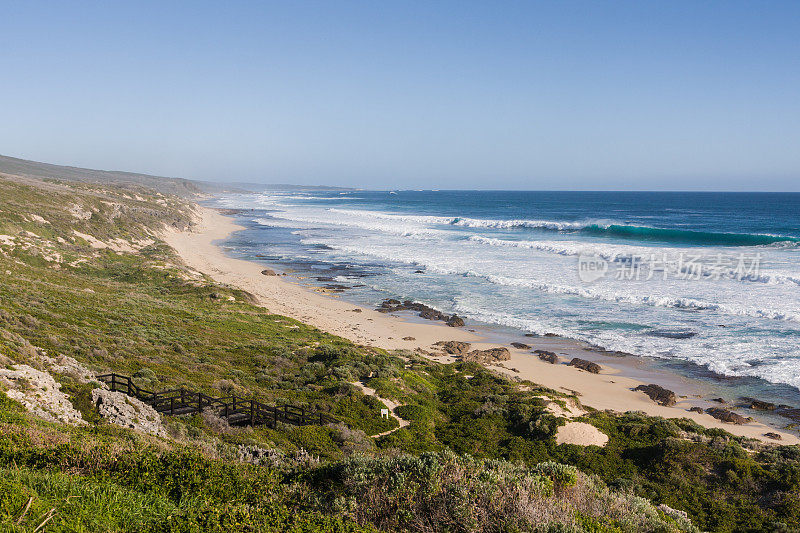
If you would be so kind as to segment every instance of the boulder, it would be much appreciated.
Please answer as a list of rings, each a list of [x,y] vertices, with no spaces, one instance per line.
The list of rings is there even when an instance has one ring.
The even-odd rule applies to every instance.
[[[447,325],[451,327],[463,327],[465,324],[464,320],[460,317],[456,315],[452,315],[446,322]]]
[[[706,412],[713,417],[724,422],[742,425],[748,422],[748,418],[746,418],[729,410],[716,407],[706,409]]]
[[[519,349],[528,350],[532,348],[528,345],[523,343],[517,342],[514,342],[510,343],[512,347]]]
[[[774,440],[782,440],[782,439],[781,435],[773,432],[768,432],[763,434],[763,436]]]
[[[763,401],[753,398],[747,397],[743,397],[742,400],[746,403],[749,408],[757,410],[775,410],[777,406],[773,403]]]
[[[440,341],[434,344],[434,346],[438,346],[446,353],[456,355],[461,355],[467,352],[471,346],[471,344],[467,342],[455,341]]]
[[[485,364],[489,364],[501,361],[505,361],[510,359],[510,353],[508,349],[504,347],[498,347],[485,350],[475,350],[461,355],[462,361],[469,362],[476,362]]]
[[[137,399],[120,392],[115,392],[98,388],[92,390],[92,397],[97,407],[98,413],[110,423],[120,426],[163,437],[167,436],[161,420],[160,414],[151,407]]]
[[[558,357],[554,352],[543,350],[535,350],[534,353],[536,353],[541,360],[552,364],[556,364],[560,361]]]
[[[694,406],[689,409],[690,412],[702,413],[704,412],[702,408],[697,406]]]
[[[569,365],[586,371],[591,373],[598,374],[601,369],[600,365],[587,360],[581,359],[576,357],[570,361]]]
[[[641,391],[648,395],[653,401],[664,406],[673,406],[676,402],[676,396],[674,392],[655,384],[649,384],[647,385],[639,385],[633,390],[637,391]]]
[[[276,272],[274,270],[270,269],[263,269],[261,272],[262,275],[269,276],[277,276]]]

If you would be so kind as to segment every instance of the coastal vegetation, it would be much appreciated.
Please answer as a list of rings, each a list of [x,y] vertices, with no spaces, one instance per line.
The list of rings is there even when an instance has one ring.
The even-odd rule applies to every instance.
[[[525,381],[508,379],[475,362],[437,363],[415,352],[392,352],[356,344],[257,306],[249,293],[220,284],[186,266],[158,237],[163,226],[190,228],[193,208],[190,201],[132,185],[123,187],[53,180],[0,179],[0,367],[26,365],[52,374],[86,424],[72,425],[41,419],[5,394],[0,394],[0,526],[9,531],[501,531],[785,531],[800,527],[800,448],[792,446],[769,446],[688,421],[583,409],[575,420],[591,424],[610,438],[604,447],[555,443],[556,431],[568,421],[558,408],[581,404],[578,398]],[[152,391],[184,386],[214,396],[233,393],[271,404],[288,403],[331,414],[342,422],[324,426],[232,427],[211,412],[184,417],[164,417],[166,438],[114,426],[99,416],[92,399],[97,382],[48,367],[47,358],[65,356],[96,373],[115,372],[133,376],[137,385]],[[411,423],[400,429],[397,417],[380,418],[381,400],[362,391],[359,382],[401,405],[394,414]]]

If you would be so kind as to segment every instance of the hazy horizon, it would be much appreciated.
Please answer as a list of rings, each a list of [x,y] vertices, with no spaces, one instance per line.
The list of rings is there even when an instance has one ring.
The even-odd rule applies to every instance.
[[[6,82],[0,88],[7,127],[0,132],[0,154],[54,164],[221,182],[279,183],[385,189],[800,191],[800,38],[800,3],[777,2],[766,5],[748,2],[643,4],[637,2],[516,4],[445,3],[395,6],[364,3],[230,4],[194,3],[185,7],[147,2],[128,5],[18,3],[4,6],[1,64]]]

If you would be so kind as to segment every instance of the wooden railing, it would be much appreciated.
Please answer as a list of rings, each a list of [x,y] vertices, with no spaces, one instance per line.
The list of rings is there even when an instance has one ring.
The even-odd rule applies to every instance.
[[[234,395],[217,398],[182,388],[157,392],[149,391],[138,387],[130,377],[114,373],[95,376],[100,380],[105,382],[112,391],[118,391],[134,397],[151,406],[160,413],[174,416],[201,412],[207,408],[213,409],[231,425],[265,425],[275,428],[279,422],[298,426],[335,423],[340,421],[328,414],[290,405],[271,406],[252,399],[245,399]]]

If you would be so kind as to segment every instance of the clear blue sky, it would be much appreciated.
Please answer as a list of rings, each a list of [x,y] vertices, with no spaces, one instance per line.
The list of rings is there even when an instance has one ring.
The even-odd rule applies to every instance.
[[[679,1],[583,2],[332,2],[7,2],[0,0],[0,154],[56,163],[205,179],[345,185],[385,188],[638,189],[800,190],[800,2]]]

